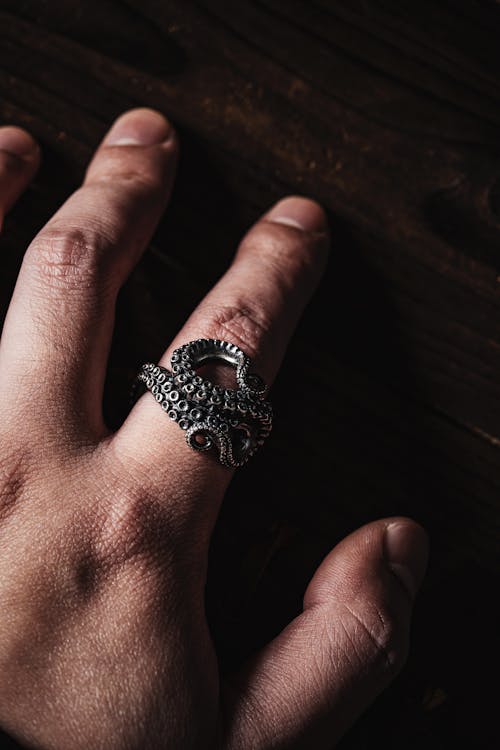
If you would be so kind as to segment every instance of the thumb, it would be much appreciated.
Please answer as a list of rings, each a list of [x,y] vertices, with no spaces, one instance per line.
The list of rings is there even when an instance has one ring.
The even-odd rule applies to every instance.
[[[426,570],[428,551],[427,535],[419,525],[406,518],[391,518],[372,523],[353,533],[334,548],[318,568],[306,591],[303,612],[286,629],[251,660],[242,671],[227,683],[225,696],[226,740],[226,750],[257,750],[285,748],[330,749],[355,719],[399,672],[406,658],[413,600]]]

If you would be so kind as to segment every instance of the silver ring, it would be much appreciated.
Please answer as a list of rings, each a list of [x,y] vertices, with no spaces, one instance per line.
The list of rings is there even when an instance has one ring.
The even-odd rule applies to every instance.
[[[260,377],[250,372],[251,361],[240,348],[231,343],[213,339],[198,339],[176,349],[171,358],[171,371],[158,365],[148,363],[143,365],[136,380],[150,391],[167,415],[185,431],[187,444],[196,451],[206,451],[213,447],[217,448],[219,461],[226,467],[239,467],[246,463],[268,436],[272,427],[272,406],[263,398],[267,387]],[[221,360],[236,367],[237,389],[231,389],[215,384],[195,373],[198,367],[208,360]]]

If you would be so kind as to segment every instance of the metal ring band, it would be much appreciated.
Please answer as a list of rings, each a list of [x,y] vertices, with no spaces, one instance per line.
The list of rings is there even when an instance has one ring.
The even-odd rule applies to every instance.
[[[171,371],[158,365],[148,363],[143,365],[136,381],[150,391],[167,415],[185,431],[187,444],[194,450],[205,451],[213,447],[217,449],[220,463],[228,467],[239,467],[247,462],[269,435],[272,427],[272,406],[263,398],[267,387],[260,377],[250,372],[251,361],[240,348],[233,344],[215,339],[198,339],[176,349],[171,358]],[[200,365],[209,360],[221,360],[236,367],[237,389],[225,388],[197,375],[196,370]]]

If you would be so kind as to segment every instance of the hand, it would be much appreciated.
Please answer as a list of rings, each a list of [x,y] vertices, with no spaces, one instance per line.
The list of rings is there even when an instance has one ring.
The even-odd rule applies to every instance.
[[[399,517],[372,523],[349,536],[325,558],[305,592],[303,613],[225,684],[219,684],[217,663],[203,611],[208,542],[231,472],[209,455],[189,450],[177,425],[169,420],[149,393],[143,394],[118,432],[110,433],[102,418],[102,392],[117,293],[147,244],[167,202],[173,183],[178,144],[174,131],[159,113],[141,108],[119,118],[91,160],[84,183],[56,213],[27,249],[3,330],[0,348],[0,675],[0,726],[23,745],[49,750],[222,748],[226,750],[262,750],[266,748],[328,748],[396,674],[404,661],[413,599],[425,571],[427,550],[425,533],[414,522]],[[241,345],[267,383],[273,380],[297,320],[321,276],[329,243],[323,210],[311,200],[293,197],[279,202],[247,233],[229,270],[196,309],[165,354],[161,364],[168,366],[173,347],[200,337],[222,338]],[[0,129],[0,216],[8,210],[36,171],[40,152],[26,132],[11,127]]]

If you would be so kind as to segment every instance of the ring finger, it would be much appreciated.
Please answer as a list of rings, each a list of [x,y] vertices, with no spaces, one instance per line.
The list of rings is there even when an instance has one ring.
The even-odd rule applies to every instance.
[[[13,126],[2,126],[0,130],[0,230],[2,226],[4,217],[24,190],[38,168],[40,160],[40,151],[38,146],[31,136],[20,128]]]

